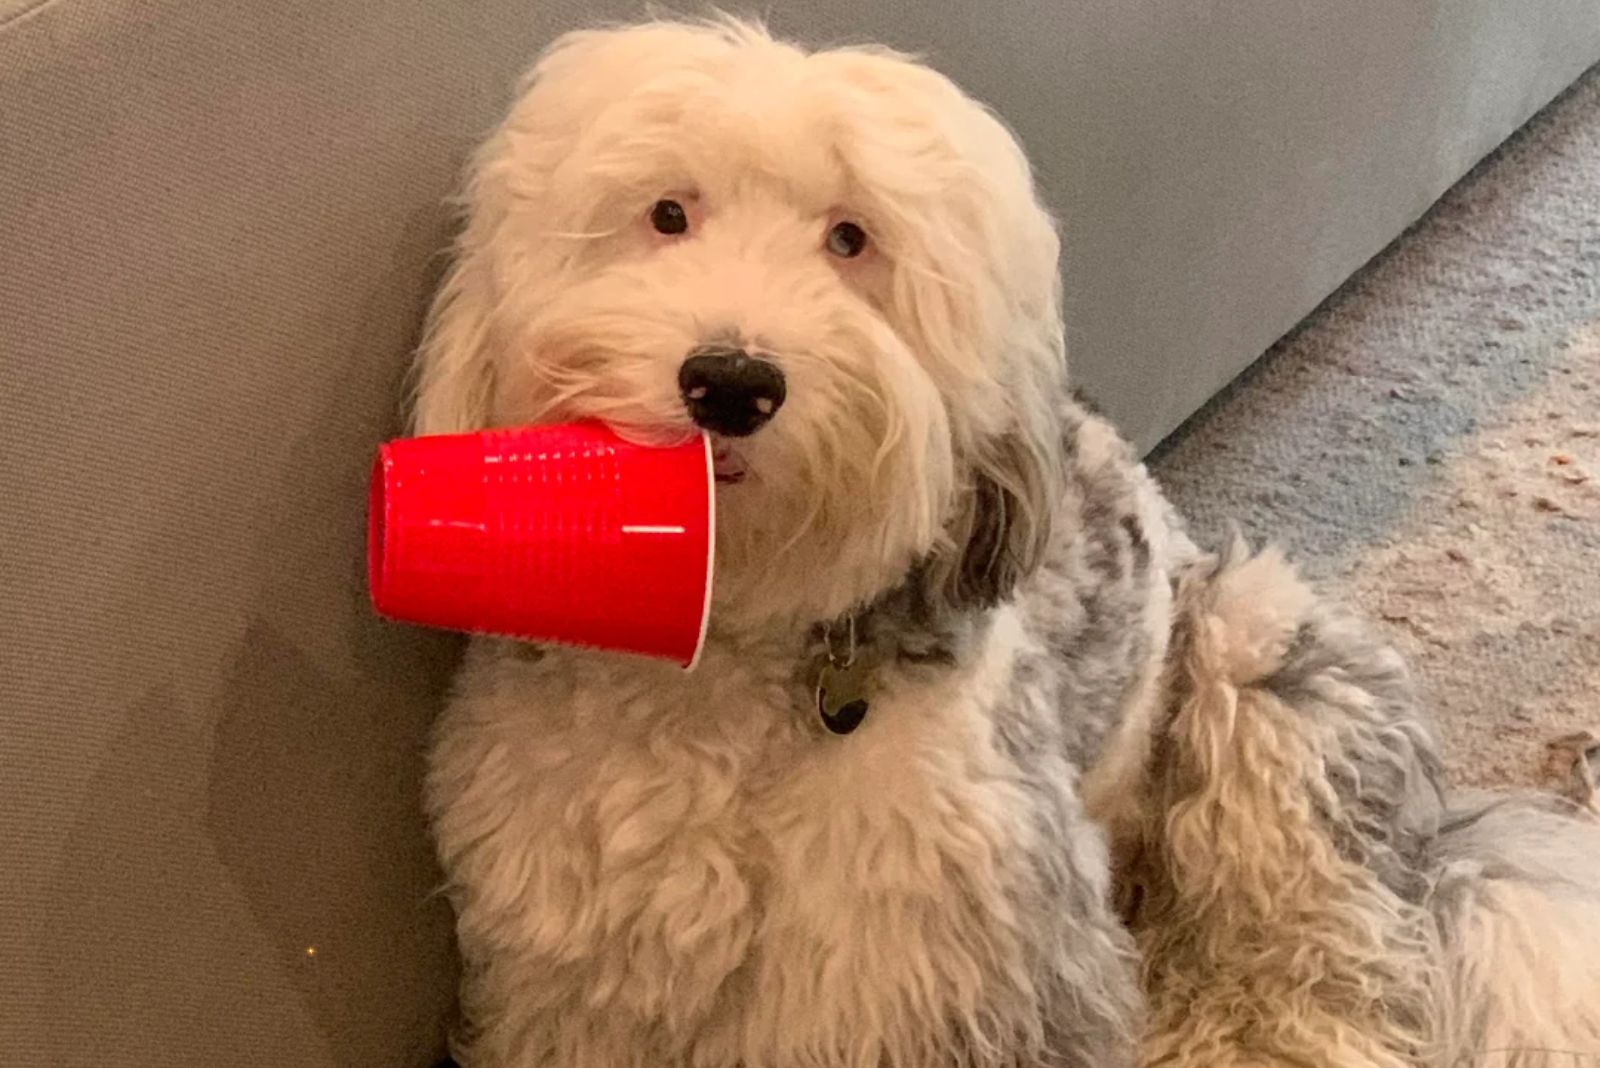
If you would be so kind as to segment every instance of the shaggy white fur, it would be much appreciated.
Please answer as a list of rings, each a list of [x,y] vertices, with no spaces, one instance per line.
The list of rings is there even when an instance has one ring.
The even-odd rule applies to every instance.
[[[668,24],[568,35],[539,62],[520,101],[481,152],[468,189],[469,217],[423,356],[416,424],[421,433],[595,416],[645,441],[684,434],[689,427],[677,384],[678,359],[707,339],[729,338],[778,354],[791,387],[782,418],[752,439],[726,445],[751,475],[736,493],[761,501],[755,508],[725,501],[719,515],[718,621],[733,628],[834,617],[876,595],[889,577],[962,535],[963,467],[983,468],[1027,510],[1016,525],[1018,547],[1035,556],[1046,484],[1059,479],[1051,405],[1062,375],[1055,232],[1034,197],[1029,166],[1006,129],[941,76],[882,50],[844,50],[808,55],[731,21],[711,28]],[[838,221],[862,222],[871,243],[851,260],[827,254],[826,233]],[[668,238],[651,230],[648,211],[662,197],[685,204],[690,231]]]
[[[1046,655],[1006,601],[1019,577],[1038,568],[1067,479],[1062,442],[1063,365],[1054,228],[1035,198],[1027,162],[1003,126],[939,75],[883,50],[847,50],[807,55],[739,22],[579,33],[562,40],[537,65],[524,96],[479,156],[468,191],[469,217],[422,356],[417,411],[420,432],[595,416],[648,441],[693,430],[678,383],[680,361],[707,340],[768,352],[789,383],[782,411],[758,435],[719,440],[719,456],[746,477],[720,489],[713,633],[696,672],[565,650],[532,657],[492,642],[476,648],[434,753],[430,801],[468,964],[464,1057],[483,1065],[1008,1065],[1049,1058],[1088,1065],[1126,1061],[1136,1012],[1129,941],[1108,909],[1104,849],[1075,796],[1076,761],[1063,744],[1038,752],[1051,774],[1024,774],[992,721],[1021,659]],[[819,733],[806,677],[817,625],[878,602],[919,576],[880,651],[867,725],[842,743]],[[855,258],[830,253],[828,232],[843,220],[863,227],[869,245]],[[666,237],[651,228],[652,205],[667,198],[685,208],[687,232]]]
[[[644,441],[680,439],[703,417],[681,373],[706,346],[758,361],[785,387],[750,425],[718,435],[718,543],[713,625],[698,669],[485,639],[474,644],[433,750],[428,799],[466,964],[458,1057],[473,1068],[1103,1068],[1147,1064],[1442,1065],[1493,1045],[1600,1047],[1596,831],[1534,807],[1446,810],[1431,741],[1393,655],[1326,611],[1276,556],[1202,560],[1126,446],[1066,391],[1054,231],[1019,147],[1001,124],[937,73],[882,49],[803,52],[741,22],[579,32],[554,45],[471,170],[464,230],[420,357],[416,428],[430,432],[597,417]],[[817,679],[837,634],[855,634],[870,705],[859,730],[836,736],[818,718]],[[1111,855],[1144,959],[1151,1025],[1145,1029],[1132,936],[1112,908]]]

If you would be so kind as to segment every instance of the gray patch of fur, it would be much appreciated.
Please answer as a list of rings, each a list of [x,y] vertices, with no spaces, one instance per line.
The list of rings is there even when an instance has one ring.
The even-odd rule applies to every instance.
[[[1098,760],[1106,736],[1123,716],[1130,689],[1153,654],[1146,617],[1152,610],[1150,547],[1139,518],[1138,484],[1132,452],[1120,446],[1108,458],[1092,458],[1073,441],[1099,421],[1080,409],[1069,408],[1063,421],[1068,435],[1067,521],[1059,522],[1043,568],[1018,601],[1030,632],[1042,639],[1039,652],[1018,662],[1019,676],[1048,678],[1061,727],[1061,744],[1076,767],[1086,769]]]
[[[1104,845],[1075,795],[1060,789],[1093,763],[1152,654],[1146,623],[1153,581],[1149,544],[1140,526],[1133,458],[1125,448],[1097,461],[1086,461],[1074,441],[1093,418],[1070,406],[1064,414],[1069,481],[1059,505],[1043,564],[1020,588],[1015,598],[1028,640],[990,711],[994,734],[1028,803],[1017,817],[1035,822],[1040,841],[1057,845],[1028,858],[1031,877],[1008,889],[1033,955],[1033,980],[1045,1005],[1044,1042],[1028,1065],[1107,1067],[1129,1061],[1140,1015],[1130,939],[1110,906]],[[877,601],[858,621],[858,640],[876,656],[931,671],[959,662],[985,625],[986,613],[949,609],[945,601],[927,592],[915,572],[905,585]]]

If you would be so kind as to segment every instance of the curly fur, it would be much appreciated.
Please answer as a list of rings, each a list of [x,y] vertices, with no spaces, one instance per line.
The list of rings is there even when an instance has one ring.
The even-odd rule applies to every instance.
[[[694,673],[625,657],[483,639],[473,645],[432,751],[427,800],[466,961],[458,1057],[471,1068],[1110,1068],[1134,1065],[1440,1065],[1495,1046],[1596,1047],[1596,832],[1565,816],[1518,803],[1469,811],[1444,801],[1432,740],[1393,654],[1320,604],[1276,556],[1202,560],[1125,444],[1067,392],[1056,265],[1058,242],[1019,147],[999,122],[940,75],[884,49],[805,52],[742,22],[586,31],[557,42],[472,166],[463,231],[419,359],[415,422],[420,432],[597,417],[642,440],[674,440],[693,430],[675,384],[680,360],[704,343],[760,345],[788,379],[784,408],[755,436],[718,442],[747,475],[719,488],[713,628]],[[870,716],[847,738],[822,730],[810,686],[825,627],[848,614],[872,669]],[[665,239],[647,224],[652,202],[670,195],[688,208],[689,232]],[[871,235],[861,258],[831,257],[824,236],[841,219]],[[1112,859],[1144,964],[1113,902]]]
[[[1198,565],[1182,576],[1168,678],[1169,716],[1156,741],[1137,861],[1125,876],[1140,894],[1134,909],[1152,1018],[1142,1061],[1151,1066],[1305,1065],[1386,1068],[1554,1065],[1600,1050],[1600,826],[1550,802],[1506,797],[1473,805],[1447,801],[1433,737],[1397,655],[1359,623],[1330,609],[1273,553],[1252,556],[1237,545],[1220,560]]]

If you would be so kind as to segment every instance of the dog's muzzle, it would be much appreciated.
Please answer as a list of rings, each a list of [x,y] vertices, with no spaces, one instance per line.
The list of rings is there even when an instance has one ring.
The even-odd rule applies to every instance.
[[[780,369],[767,359],[728,346],[703,346],[692,351],[680,367],[678,378],[681,394],[692,420],[703,429],[725,436],[740,437],[750,435],[767,423],[783,404],[786,394],[785,379]]]

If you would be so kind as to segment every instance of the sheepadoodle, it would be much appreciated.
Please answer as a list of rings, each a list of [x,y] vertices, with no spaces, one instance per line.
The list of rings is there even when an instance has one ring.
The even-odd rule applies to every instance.
[[[471,168],[463,230],[419,360],[415,428],[424,433],[593,418],[643,442],[713,434],[719,511],[713,626],[696,670],[611,654],[477,640],[432,749],[428,802],[465,960],[458,1060],[474,1068],[934,1068],[1509,1065],[1555,1050],[1600,1053],[1600,830],[1579,813],[1528,799],[1455,800],[1444,792],[1434,740],[1394,652],[1316,598],[1276,554],[1197,550],[1124,443],[1066,385],[1056,231],[1008,129],[938,73],[881,48],[805,52],[742,22],[581,31],[555,43]]]

